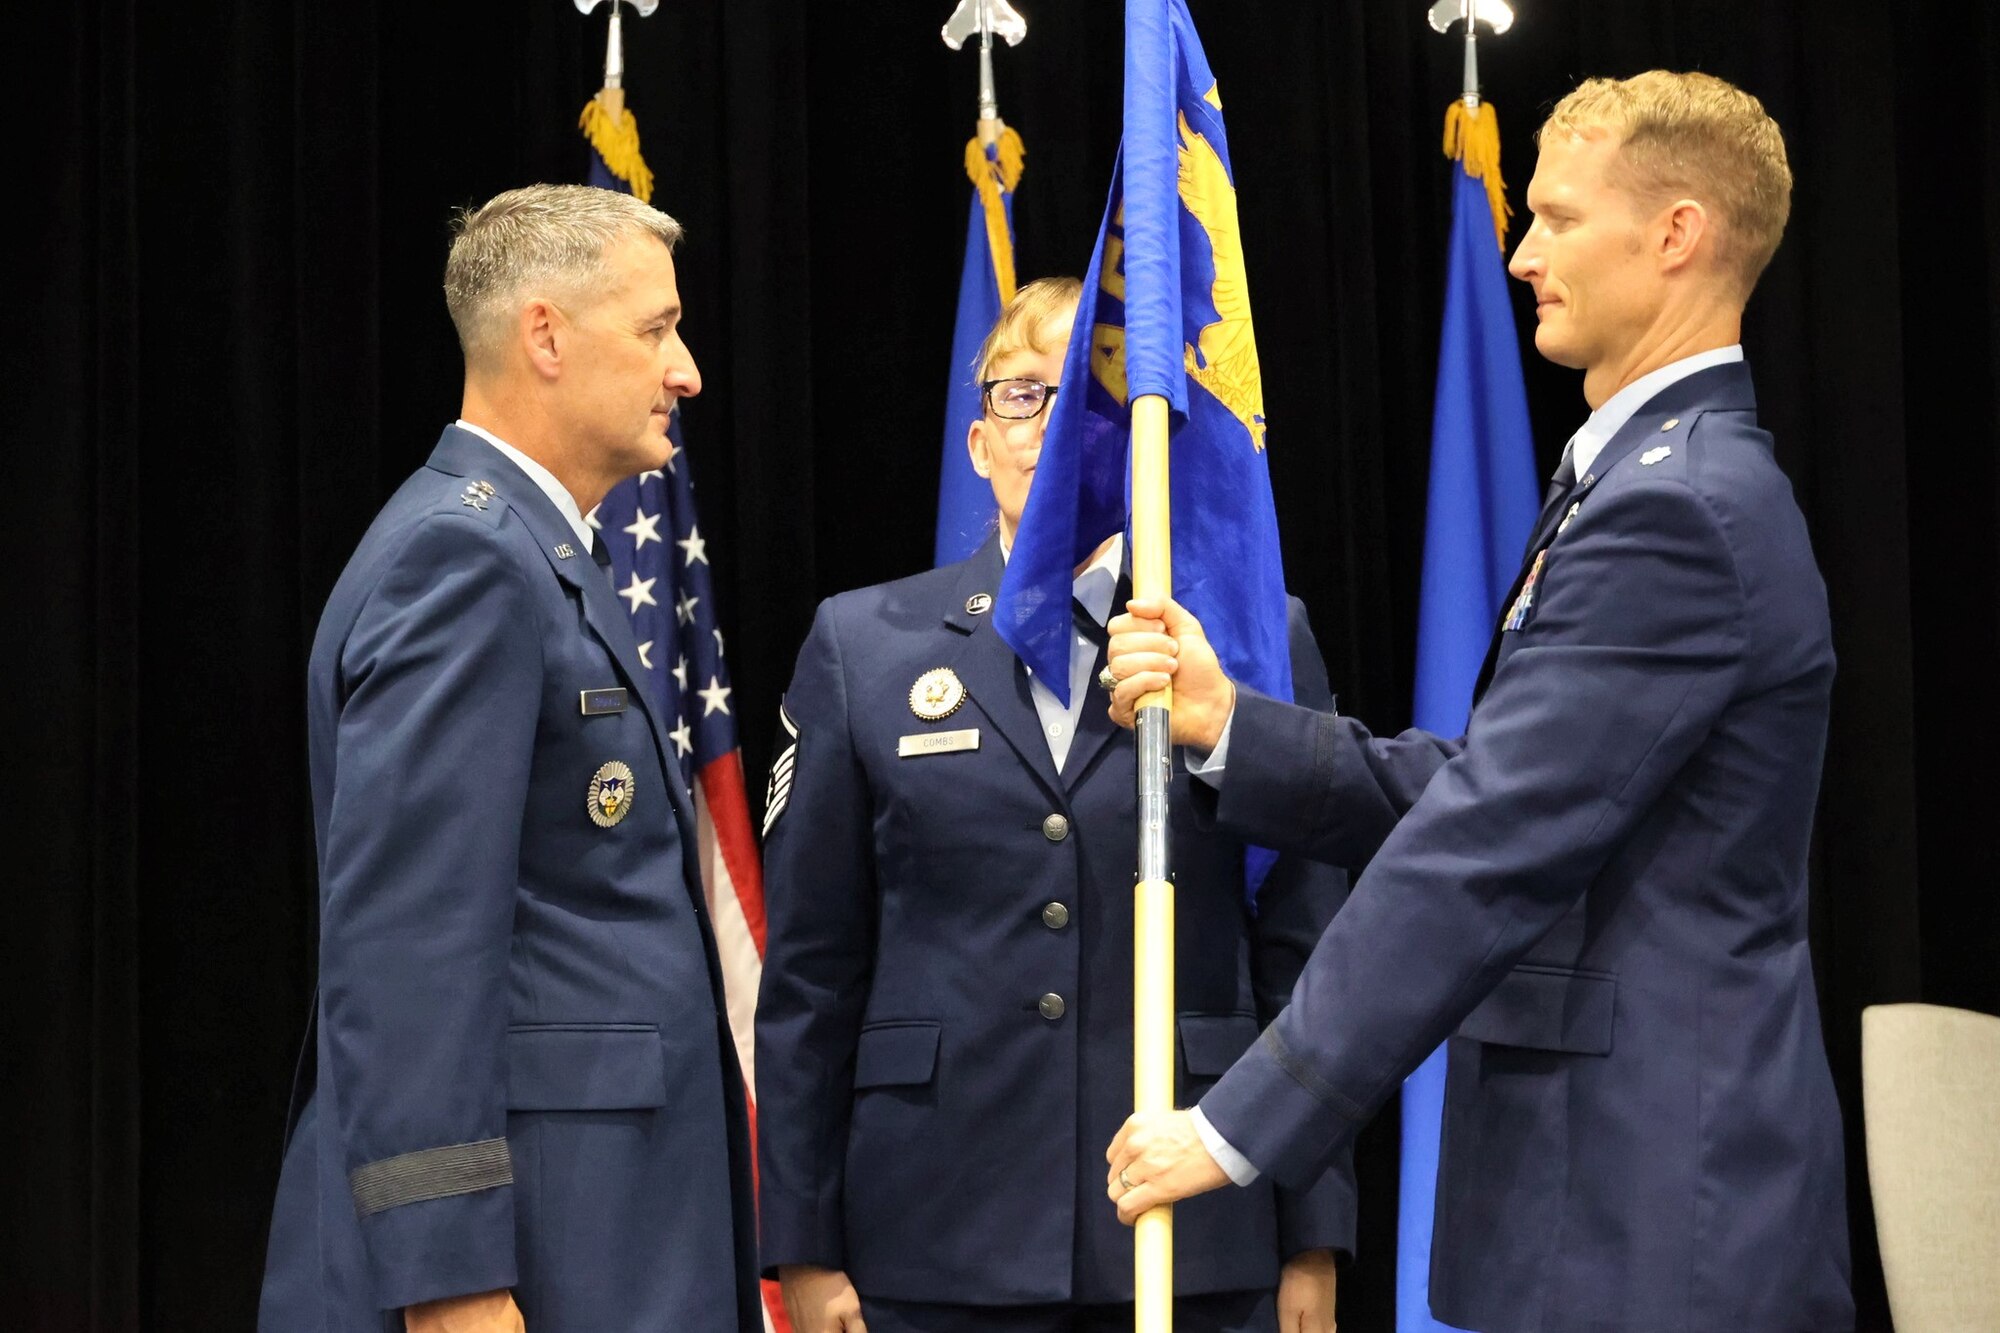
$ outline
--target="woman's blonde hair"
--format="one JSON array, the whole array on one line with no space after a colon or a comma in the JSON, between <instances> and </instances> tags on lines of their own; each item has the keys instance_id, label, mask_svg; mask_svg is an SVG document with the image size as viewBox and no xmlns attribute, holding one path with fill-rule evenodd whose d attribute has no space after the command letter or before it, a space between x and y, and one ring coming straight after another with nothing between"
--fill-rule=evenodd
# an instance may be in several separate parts
<instances>
[{"instance_id":1,"label":"woman's blonde hair","mask_svg":"<svg viewBox=\"0 0 2000 1333\"><path fill-rule=\"evenodd\" d=\"M1054 344L1046 336L1047 327L1064 314L1073 313L1080 300L1083 284L1075 277L1059 276L1039 279L1024 285L1006 305L980 347L975 363L976 379L981 382L991 377L992 369L1001 362L1023 351L1041 354L1054 350Z\"/></svg>"}]
</instances>

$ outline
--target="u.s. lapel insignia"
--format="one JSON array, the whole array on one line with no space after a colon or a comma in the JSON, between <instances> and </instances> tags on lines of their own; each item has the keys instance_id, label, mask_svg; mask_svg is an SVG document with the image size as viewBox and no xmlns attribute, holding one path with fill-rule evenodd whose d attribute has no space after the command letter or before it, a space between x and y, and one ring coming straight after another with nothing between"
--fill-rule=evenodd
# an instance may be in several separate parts
<instances>
[{"instance_id":1,"label":"u.s. lapel insignia","mask_svg":"<svg viewBox=\"0 0 2000 1333\"><path fill-rule=\"evenodd\" d=\"M599 768L589 784L587 806L591 820L602 828L609 828L620 822L629 811L634 795L634 780L632 770L622 761L608 761Z\"/></svg>"},{"instance_id":2,"label":"u.s. lapel insignia","mask_svg":"<svg viewBox=\"0 0 2000 1333\"><path fill-rule=\"evenodd\" d=\"M911 688L909 696L909 705L915 716L927 721L938 721L951 715L963 704L966 693L963 684L949 667L941 667L926 672L919 676Z\"/></svg>"},{"instance_id":3,"label":"u.s. lapel insignia","mask_svg":"<svg viewBox=\"0 0 2000 1333\"><path fill-rule=\"evenodd\" d=\"M1647 451L1641 455L1640 462L1642 466L1653 466L1672 454L1671 446L1661 445Z\"/></svg>"},{"instance_id":4,"label":"u.s. lapel insignia","mask_svg":"<svg viewBox=\"0 0 2000 1333\"><path fill-rule=\"evenodd\" d=\"M1581 509L1581 501L1573 502L1556 529L1558 535L1564 532Z\"/></svg>"},{"instance_id":5,"label":"u.s. lapel insignia","mask_svg":"<svg viewBox=\"0 0 2000 1333\"><path fill-rule=\"evenodd\" d=\"M966 614L975 616L983 614L989 610L993 603L993 598L990 594L982 592L973 595L966 600L964 607Z\"/></svg>"}]
</instances>

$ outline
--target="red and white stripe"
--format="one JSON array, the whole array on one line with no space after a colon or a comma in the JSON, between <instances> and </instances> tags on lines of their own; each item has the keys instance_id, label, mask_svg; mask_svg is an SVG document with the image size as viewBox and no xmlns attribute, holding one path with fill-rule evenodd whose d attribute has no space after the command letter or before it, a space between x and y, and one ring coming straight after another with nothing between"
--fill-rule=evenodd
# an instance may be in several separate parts
<instances>
[{"instance_id":1,"label":"red and white stripe","mask_svg":"<svg viewBox=\"0 0 2000 1333\"><path fill-rule=\"evenodd\" d=\"M704 890L720 957L729 1023L744 1078L754 1159L756 1127L753 1021L765 947L764 893L760 859L749 813L740 751L731 750L697 771L695 788L699 854ZM776 1282L761 1283L767 1333L790 1333Z\"/></svg>"}]
</instances>

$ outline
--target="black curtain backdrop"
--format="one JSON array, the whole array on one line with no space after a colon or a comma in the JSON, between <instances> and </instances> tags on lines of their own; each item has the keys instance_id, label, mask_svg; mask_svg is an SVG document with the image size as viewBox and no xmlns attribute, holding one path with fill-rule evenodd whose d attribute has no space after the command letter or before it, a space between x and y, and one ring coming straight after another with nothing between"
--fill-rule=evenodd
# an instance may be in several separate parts
<instances>
[{"instance_id":1,"label":"black curtain backdrop","mask_svg":"<svg viewBox=\"0 0 2000 1333\"><path fill-rule=\"evenodd\" d=\"M4 728L8 927L0 937L7 1126L0 1302L9 1329L237 1331L251 1326L289 1086L312 985L314 876L300 697L305 656L324 595L375 509L456 413L460 365L438 288L450 210L526 181L581 178L577 113L598 82L604 27L561 0L447 4L81 1L15 13L13 214L31 237L10 268L19 347L3 406L12 588ZM1831 594L1841 665L1816 845L1814 924L1828 1043L1848 1118L1851 1215L1863 1328L1887 1329L1861 1146L1857 1025L1864 1004L1919 999L2000 1012L2000 907L1983 772L1996 746L2000 363L2000 21L1985 5L1522 0L1513 32L1484 46L1487 92L1502 116L1511 199L1520 207L1541 111L1580 77L1660 66L1712 70L1761 94L1788 134L1798 181L1791 233L1752 307L1746 336L1767 419L1810 521ZM630 91L664 207L688 224L680 279L707 388L685 419L731 647L748 768L760 787L779 695L817 599L928 563L951 311L968 193L958 162L974 116L975 59L936 40L950 3L887 5L674 0L627 28ZM1419 1L1194 0L1229 114L1290 581L1312 610L1344 708L1387 730L1407 721L1448 194L1439 127L1458 80L1459 46L1428 31ZM1027 45L998 55L1001 107L1029 148L1017 215L1022 273L1082 270L1119 133L1120 5L1042 0ZM1363 1138L1363 1255L1342 1281L1345 1329L1391 1328L1396 1137L1393 1109ZM1544 365L1522 344L1545 466L1585 412L1577 375Z\"/></svg>"}]
</instances>

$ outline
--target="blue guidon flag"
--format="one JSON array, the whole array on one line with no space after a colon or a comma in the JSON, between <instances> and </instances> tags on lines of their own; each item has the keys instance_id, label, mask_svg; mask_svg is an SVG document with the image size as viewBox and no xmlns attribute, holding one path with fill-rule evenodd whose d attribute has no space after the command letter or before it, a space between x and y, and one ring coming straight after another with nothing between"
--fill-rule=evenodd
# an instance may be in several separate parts
<instances>
[{"instance_id":1,"label":"blue guidon flag","mask_svg":"<svg viewBox=\"0 0 2000 1333\"><path fill-rule=\"evenodd\" d=\"M1089 268L1062 375L1067 392L1056 397L1032 489L995 606L998 630L1035 674L1067 701L1072 570L1105 539L1128 524L1130 400L1151 393L1172 404L1172 548L1175 597L1199 617L1230 675L1275 698L1291 699L1285 583L1265 447L1266 422L1221 99L1183 0L1132 0L1127 9L1124 135L1117 174Z\"/></svg>"},{"instance_id":2,"label":"blue guidon flag","mask_svg":"<svg viewBox=\"0 0 2000 1333\"><path fill-rule=\"evenodd\" d=\"M1292 699L1285 582L1265 446L1266 422L1222 100L1183 0L1132 0L1127 6L1123 138L1117 170L1077 316L1034 481L996 602L996 628L1037 676L1067 701L1073 569L1106 538L1129 525L1129 402L1140 395L1161 395L1171 404L1172 553L1174 596L1200 619L1226 670L1237 680L1282 701ZM1252 889L1270 860L1260 852L1250 862Z\"/></svg>"}]
</instances>

